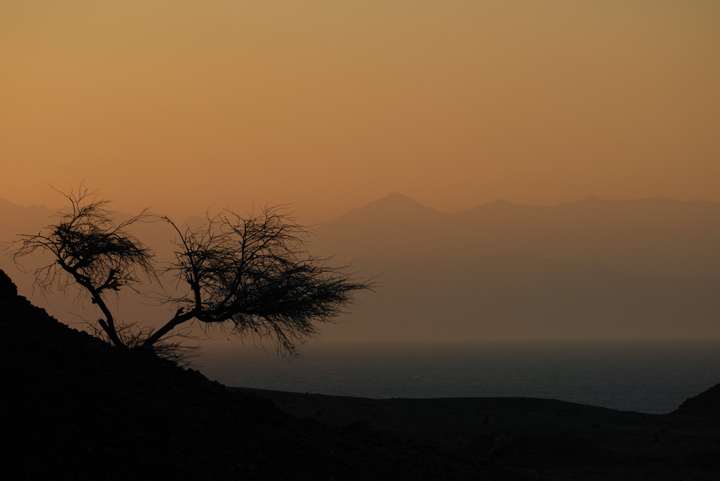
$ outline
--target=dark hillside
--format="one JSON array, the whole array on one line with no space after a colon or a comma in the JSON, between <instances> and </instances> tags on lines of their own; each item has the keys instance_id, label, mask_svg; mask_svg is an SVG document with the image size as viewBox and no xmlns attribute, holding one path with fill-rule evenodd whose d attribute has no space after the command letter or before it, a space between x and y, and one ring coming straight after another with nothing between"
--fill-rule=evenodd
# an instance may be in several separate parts
<instances>
[{"instance_id":1,"label":"dark hillside","mask_svg":"<svg viewBox=\"0 0 720 481\"><path fill-rule=\"evenodd\" d=\"M271 402L252 395L231 395L224 386L210 381L199 373L149 355L116 352L100 341L84 333L68 328L16 294L15 284L0 270L0 339L3 365L8 370L7 395L3 397L3 427L13 424L13 430L4 433L18 451L12 461L20 463L21 479L49 480L70 479L104 480L165 479L209 480L218 479L380 479L402 473L413 479L432 479L438 468L430 455L417 455L414 447L406 445L392 453L383 445L393 440L373 437L368 431L327 428L315 422L296 420L276 409Z\"/></svg>"},{"instance_id":2,"label":"dark hillside","mask_svg":"<svg viewBox=\"0 0 720 481\"><path fill-rule=\"evenodd\" d=\"M512 471L517 477L521 472L528 479L588 480L682 480L720 480L720 426L707 412L717 412L720 405L704 403L708 411L667 415L653 415L619 411L549 399L505 398L369 399L261 390L237 389L238 394L251 392L272 401L282 410L297 417L315 420L334 426L360 425L383 432L390 432L427 443L446 459L482 459L485 465Z\"/></svg>"},{"instance_id":3,"label":"dark hillside","mask_svg":"<svg viewBox=\"0 0 720 481\"><path fill-rule=\"evenodd\" d=\"M378 400L225 388L200 374L147 354L118 352L85 333L68 328L20 296L11 280L0 270L0 337L5 393L0 404L4 437L10 446L4 466L13 480L282 480L600 480L716 480L720 472L720 427L717 423L717 389L686 403L677 413L667 416L640 415L551 400L502 398L472 399L400 399Z\"/></svg>"},{"instance_id":4,"label":"dark hillside","mask_svg":"<svg viewBox=\"0 0 720 481\"><path fill-rule=\"evenodd\" d=\"M674 415L703 419L716 424L720 427L720 385L717 385L704 392L685 401L678 409Z\"/></svg>"}]
</instances>

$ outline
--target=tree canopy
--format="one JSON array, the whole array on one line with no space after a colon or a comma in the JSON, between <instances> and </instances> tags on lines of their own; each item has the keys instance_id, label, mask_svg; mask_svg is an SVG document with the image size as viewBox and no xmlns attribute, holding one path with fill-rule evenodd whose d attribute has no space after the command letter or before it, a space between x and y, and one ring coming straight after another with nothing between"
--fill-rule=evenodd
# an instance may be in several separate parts
<instances>
[{"instance_id":1,"label":"tree canopy","mask_svg":"<svg viewBox=\"0 0 720 481\"><path fill-rule=\"evenodd\" d=\"M103 316L97 320L98 332L116 347L158 349L175 328L188 323L229 324L238 335L251 333L274 339L282 350L293 352L298 341L317 333L317 323L331 320L351 301L353 293L370 288L368 283L351 279L343 270L307 253L303 241L305 230L276 208L265 209L260 215L245 217L229 210L209 217L199 226L181 226L168 216L152 216L146 211L122 221L116 222L105 200L94 200L85 188L65 196L70 208L60 214L60 219L36 234L22 234L15 255L19 258L42 251L50 254L52 261L36 270L36 282L43 287L77 285L87 293ZM118 321L109 306L106 294L127 288L136 290L145 286L140 282L142 276L160 280L169 276L177 282L177 288L162 301L176 306L175 313L159 328L147 330L130 328L128 323ZM175 237L173 256L167 265L158 266L154 253L128 231L135 223L157 221L167 223Z\"/></svg>"}]
</instances>

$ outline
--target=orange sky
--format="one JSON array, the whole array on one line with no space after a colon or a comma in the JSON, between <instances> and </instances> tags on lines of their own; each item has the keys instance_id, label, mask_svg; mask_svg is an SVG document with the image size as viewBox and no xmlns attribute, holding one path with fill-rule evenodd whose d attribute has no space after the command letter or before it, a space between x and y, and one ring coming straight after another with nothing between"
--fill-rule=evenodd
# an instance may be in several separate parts
<instances>
[{"instance_id":1,"label":"orange sky","mask_svg":"<svg viewBox=\"0 0 720 481\"><path fill-rule=\"evenodd\" d=\"M715 0L443 0L298 0L251 2L232 0L177 1L164 0L3 0L0 13L0 196L21 203L59 203L50 185L66 189L83 181L128 209L148 205L174 212L230 205L238 207L289 202L304 216L324 218L392 191L400 191L443 209L455 209L497 198L549 203L591 195L624 198L654 196L720 200L720 3Z\"/></svg>"}]
</instances>

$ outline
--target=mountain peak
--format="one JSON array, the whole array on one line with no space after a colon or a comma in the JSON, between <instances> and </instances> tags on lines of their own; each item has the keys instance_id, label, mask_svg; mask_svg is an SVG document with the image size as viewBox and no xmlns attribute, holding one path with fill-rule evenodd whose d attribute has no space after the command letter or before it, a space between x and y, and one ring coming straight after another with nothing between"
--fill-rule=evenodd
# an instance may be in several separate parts
<instances>
[{"instance_id":1,"label":"mountain peak","mask_svg":"<svg viewBox=\"0 0 720 481\"><path fill-rule=\"evenodd\" d=\"M422 204L416 200L404 194L397 192L393 192L385 196L369 203L366 207L374 206L377 207L404 207L419 208L427 210L433 210Z\"/></svg>"},{"instance_id":2,"label":"mountain peak","mask_svg":"<svg viewBox=\"0 0 720 481\"><path fill-rule=\"evenodd\" d=\"M402 193L390 193L390 194L371 202L353 212L366 212L382 216L386 215L396 217L413 217L433 215L437 213L435 210Z\"/></svg>"},{"instance_id":3,"label":"mountain peak","mask_svg":"<svg viewBox=\"0 0 720 481\"><path fill-rule=\"evenodd\" d=\"M402 222L423 220L431 216L438 215L435 210L402 193L393 192L383 197L373 201L361 207L352 210L340 219L345 221L366 223L368 222L373 223Z\"/></svg>"}]
</instances>

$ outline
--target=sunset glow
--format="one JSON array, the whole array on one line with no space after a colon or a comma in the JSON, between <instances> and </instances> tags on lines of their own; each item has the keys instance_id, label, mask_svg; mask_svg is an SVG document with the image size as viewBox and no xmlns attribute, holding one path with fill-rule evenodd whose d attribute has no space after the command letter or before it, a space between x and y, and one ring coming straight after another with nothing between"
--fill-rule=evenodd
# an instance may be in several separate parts
<instances>
[{"instance_id":1,"label":"sunset glow","mask_svg":"<svg viewBox=\"0 0 720 481\"><path fill-rule=\"evenodd\" d=\"M65 189L84 181L128 209L148 205L178 211L201 210L207 205L247 206L289 202L308 219L323 219L392 191L401 191L441 209L452 210L499 198L544 203L587 197L632 198L655 196L720 200L720 107L719 4L713 0L511 1L271 1L267 2L130 0L125 2L9 0L0 7L0 105L1 195L16 202L58 204L50 185Z\"/></svg>"}]
</instances>

